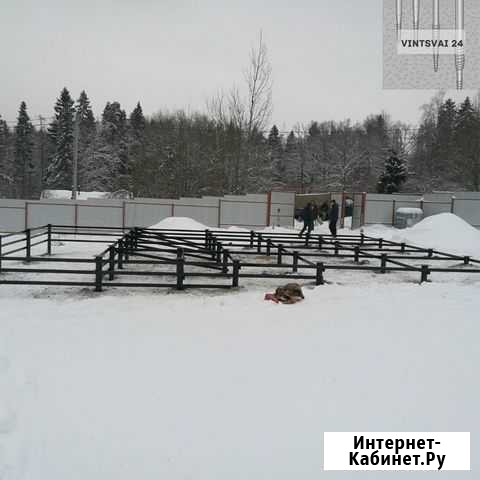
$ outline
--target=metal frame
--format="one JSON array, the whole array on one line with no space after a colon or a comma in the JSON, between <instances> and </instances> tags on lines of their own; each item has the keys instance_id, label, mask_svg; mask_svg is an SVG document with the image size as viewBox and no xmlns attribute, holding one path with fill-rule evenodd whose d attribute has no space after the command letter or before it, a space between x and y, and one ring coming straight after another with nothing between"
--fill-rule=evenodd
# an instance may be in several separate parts
<instances>
[{"instance_id":1,"label":"metal frame","mask_svg":"<svg viewBox=\"0 0 480 480\"><path fill-rule=\"evenodd\" d=\"M302 238L296 233L212 230L171 230L136 227L125 233L121 227L71 226L48 225L0 237L0 284L77 286L94 287L97 292L107 287L147 287L184 289L193 288L220 288L225 289L238 287L242 278L310 280L317 285L325 284L325 272L332 270L345 270L384 273L393 272L412 272L418 274L420 283L427 281L432 273L480 273L480 261L469 257L456 255L364 235L340 235L336 237L315 234ZM107 248L94 257L86 258L61 257L53 254L53 244L57 241L64 242L108 244ZM91 279L77 281L54 278L50 280L4 278L10 273L65 275L88 275ZM32 248L46 243L46 255L32 256ZM38 262L52 262L56 268L34 268L29 265ZM119 281L124 276L143 277L146 281ZM8 266L8 262L24 262L25 266ZM81 263L85 268L70 268L72 263ZM205 279L199 284L189 279ZM160 277L162 282L156 281Z\"/></svg>"}]
</instances>

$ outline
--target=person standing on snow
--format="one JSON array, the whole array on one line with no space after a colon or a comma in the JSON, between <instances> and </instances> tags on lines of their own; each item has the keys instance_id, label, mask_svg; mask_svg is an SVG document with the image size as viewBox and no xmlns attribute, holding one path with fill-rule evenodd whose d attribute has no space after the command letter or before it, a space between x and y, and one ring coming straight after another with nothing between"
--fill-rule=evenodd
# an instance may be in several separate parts
<instances>
[{"instance_id":1,"label":"person standing on snow","mask_svg":"<svg viewBox=\"0 0 480 480\"><path fill-rule=\"evenodd\" d=\"M304 209L302 213L302 217L304 222L304 225L298 237L302 237L303 234L306 229L307 231L307 236L309 236L311 232L314 228L314 207L312 203L308 203L306 207Z\"/></svg>"},{"instance_id":2,"label":"person standing on snow","mask_svg":"<svg viewBox=\"0 0 480 480\"><path fill-rule=\"evenodd\" d=\"M337 224L339 216L339 207L335 200L332 200L330 209L329 214L329 228L332 235L335 236L337 235Z\"/></svg>"}]
</instances>

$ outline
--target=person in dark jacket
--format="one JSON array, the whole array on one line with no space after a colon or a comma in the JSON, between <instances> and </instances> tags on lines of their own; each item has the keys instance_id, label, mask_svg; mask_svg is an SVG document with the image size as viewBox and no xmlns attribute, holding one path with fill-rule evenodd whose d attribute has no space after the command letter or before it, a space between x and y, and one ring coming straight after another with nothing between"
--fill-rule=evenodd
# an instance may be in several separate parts
<instances>
[{"instance_id":1,"label":"person in dark jacket","mask_svg":"<svg viewBox=\"0 0 480 480\"><path fill-rule=\"evenodd\" d=\"M336 201L332 199L329 214L329 228L332 235L335 236L337 235L337 224L339 216L339 207Z\"/></svg>"},{"instance_id":2,"label":"person in dark jacket","mask_svg":"<svg viewBox=\"0 0 480 480\"><path fill-rule=\"evenodd\" d=\"M319 212L320 210L320 216L323 221L324 221L328 220L329 208L328 204L329 203L325 202L320 206Z\"/></svg>"},{"instance_id":3,"label":"person in dark jacket","mask_svg":"<svg viewBox=\"0 0 480 480\"><path fill-rule=\"evenodd\" d=\"M302 213L302 217L304 222L304 225L298 237L302 237L303 234L306 229L307 231L307 236L309 236L311 232L314 228L314 208L312 203L308 203L306 207L304 209Z\"/></svg>"}]
</instances>

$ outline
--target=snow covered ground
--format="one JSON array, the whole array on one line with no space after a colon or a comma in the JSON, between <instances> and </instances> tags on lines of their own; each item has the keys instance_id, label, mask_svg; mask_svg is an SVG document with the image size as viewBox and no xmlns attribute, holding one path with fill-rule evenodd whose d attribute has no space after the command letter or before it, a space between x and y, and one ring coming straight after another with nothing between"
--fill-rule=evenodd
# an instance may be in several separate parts
<instances>
[{"instance_id":1,"label":"snow covered ground","mask_svg":"<svg viewBox=\"0 0 480 480\"><path fill-rule=\"evenodd\" d=\"M477 437L480 433L478 371L480 363L479 334L480 276L445 274L422 286L398 275L329 273L329 285L305 288L306 301L289 307L262 301L268 286L250 282L237 292L185 292L109 290L98 295L87 289L54 289L42 287L0 286L0 480L151 479L341 479L372 478L372 474L322 472L323 431L472 431L472 473L443 472L443 479L474 479L480 466ZM367 228L365 234L405 240L448 251L448 245L480 258L480 234L449 214L427 219L414 228L402 231L380 227ZM426 473L376 473L376 478L422 479ZM88 253L92 246L59 245L70 254ZM169 219L163 228L179 228L187 222ZM317 231L327 231L324 224Z\"/></svg>"}]
</instances>

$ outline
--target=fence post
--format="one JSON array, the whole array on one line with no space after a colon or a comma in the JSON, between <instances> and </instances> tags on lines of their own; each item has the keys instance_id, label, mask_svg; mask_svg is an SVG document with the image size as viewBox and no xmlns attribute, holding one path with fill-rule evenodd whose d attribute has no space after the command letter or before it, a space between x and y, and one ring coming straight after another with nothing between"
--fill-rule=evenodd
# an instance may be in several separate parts
<instances>
[{"instance_id":1,"label":"fence post","mask_svg":"<svg viewBox=\"0 0 480 480\"><path fill-rule=\"evenodd\" d=\"M266 255L269 256L271 255L271 249L272 243L271 239L267 239L266 248Z\"/></svg>"},{"instance_id":2,"label":"fence post","mask_svg":"<svg viewBox=\"0 0 480 480\"><path fill-rule=\"evenodd\" d=\"M378 243L378 248L381 249L383 248L383 238L379 238Z\"/></svg>"},{"instance_id":3,"label":"fence post","mask_svg":"<svg viewBox=\"0 0 480 480\"><path fill-rule=\"evenodd\" d=\"M428 281L428 277L430 273L429 269L429 265L422 265L421 268L421 279L420 283L422 283Z\"/></svg>"},{"instance_id":4,"label":"fence post","mask_svg":"<svg viewBox=\"0 0 480 480\"><path fill-rule=\"evenodd\" d=\"M118 242L118 269L123 269L123 242L124 241L120 240Z\"/></svg>"},{"instance_id":5,"label":"fence post","mask_svg":"<svg viewBox=\"0 0 480 480\"><path fill-rule=\"evenodd\" d=\"M217 242L216 238L212 235L210 238L209 245L210 243L210 248L212 260L215 260L216 256Z\"/></svg>"},{"instance_id":6,"label":"fence post","mask_svg":"<svg viewBox=\"0 0 480 480\"><path fill-rule=\"evenodd\" d=\"M100 256L96 256L95 259L95 290L96 292L100 292L102 291L103 271L103 258Z\"/></svg>"},{"instance_id":7,"label":"fence post","mask_svg":"<svg viewBox=\"0 0 480 480\"><path fill-rule=\"evenodd\" d=\"M228 263L229 251L227 250L223 250L223 264L222 273L228 273Z\"/></svg>"},{"instance_id":8,"label":"fence post","mask_svg":"<svg viewBox=\"0 0 480 480\"><path fill-rule=\"evenodd\" d=\"M453 196L452 195L451 202L451 212L453 215L455 208L455 199L457 199Z\"/></svg>"},{"instance_id":9,"label":"fence post","mask_svg":"<svg viewBox=\"0 0 480 480\"><path fill-rule=\"evenodd\" d=\"M381 266L380 273L384 274L385 272L386 274L387 255L386 254L382 254L381 257Z\"/></svg>"},{"instance_id":10,"label":"fence post","mask_svg":"<svg viewBox=\"0 0 480 480\"><path fill-rule=\"evenodd\" d=\"M134 249L137 250L138 248L138 243L139 231L138 227L134 227Z\"/></svg>"},{"instance_id":11,"label":"fence post","mask_svg":"<svg viewBox=\"0 0 480 480\"><path fill-rule=\"evenodd\" d=\"M318 244L318 249L321 250L322 250L323 240L323 236L321 235L319 235Z\"/></svg>"},{"instance_id":12,"label":"fence post","mask_svg":"<svg viewBox=\"0 0 480 480\"><path fill-rule=\"evenodd\" d=\"M431 258L432 258L434 253L433 249L428 249L428 257Z\"/></svg>"},{"instance_id":13,"label":"fence post","mask_svg":"<svg viewBox=\"0 0 480 480\"><path fill-rule=\"evenodd\" d=\"M465 256L464 259L464 265L469 265L470 263L470 258L469 256ZM0 247L1 249L1 244Z\"/></svg>"},{"instance_id":14,"label":"fence post","mask_svg":"<svg viewBox=\"0 0 480 480\"><path fill-rule=\"evenodd\" d=\"M354 261L355 263L359 263L360 248L358 245L354 247Z\"/></svg>"},{"instance_id":15,"label":"fence post","mask_svg":"<svg viewBox=\"0 0 480 480\"><path fill-rule=\"evenodd\" d=\"M323 273L325 269L324 265L322 262L318 262L316 265L316 285L322 285L325 283L324 280Z\"/></svg>"},{"instance_id":16,"label":"fence post","mask_svg":"<svg viewBox=\"0 0 480 480\"><path fill-rule=\"evenodd\" d=\"M30 229L26 229L25 233L26 237L26 262L29 263L31 258L31 231Z\"/></svg>"},{"instance_id":17,"label":"fence post","mask_svg":"<svg viewBox=\"0 0 480 480\"><path fill-rule=\"evenodd\" d=\"M113 246L109 248L109 280L114 280L115 257L115 250Z\"/></svg>"},{"instance_id":18,"label":"fence post","mask_svg":"<svg viewBox=\"0 0 480 480\"><path fill-rule=\"evenodd\" d=\"M131 246L131 236L128 232L124 238L125 238L124 246L125 244L125 255L124 259L126 263L127 262L129 261L129 253Z\"/></svg>"},{"instance_id":19,"label":"fence post","mask_svg":"<svg viewBox=\"0 0 480 480\"><path fill-rule=\"evenodd\" d=\"M335 256L338 256L339 254L339 242L337 241L335 241L334 246L335 250L334 251Z\"/></svg>"},{"instance_id":20,"label":"fence post","mask_svg":"<svg viewBox=\"0 0 480 480\"><path fill-rule=\"evenodd\" d=\"M209 231L207 228L205 231L205 247L208 251L209 247Z\"/></svg>"},{"instance_id":21,"label":"fence post","mask_svg":"<svg viewBox=\"0 0 480 480\"><path fill-rule=\"evenodd\" d=\"M184 265L185 261L184 256L184 252L182 248L178 248L177 251L176 270L177 278L176 289L179 290L183 290L184 288L184 277L185 279L184 270Z\"/></svg>"},{"instance_id":22,"label":"fence post","mask_svg":"<svg viewBox=\"0 0 480 480\"><path fill-rule=\"evenodd\" d=\"M253 249L254 247L254 239L255 233L252 229L250 232L250 248Z\"/></svg>"},{"instance_id":23,"label":"fence post","mask_svg":"<svg viewBox=\"0 0 480 480\"><path fill-rule=\"evenodd\" d=\"M401 252L404 253L405 251L406 245L405 243L401 243Z\"/></svg>"},{"instance_id":24,"label":"fence post","mask_svg":"<svg viewBox=\"0 0 480 480\"><path fill-rule=\"evenodd\" d=\"M345 222L346 204L346 193L344 190L342 193L341 216L340 225L341 228L344 228Z\"/></svg>"},{"instance_id":25,"label":"fence post","mask_svg":"<svg viewBox=\"0 0 480 480\"><path fill-rule=\"evenodd\" d=\"M258 234L257 247L257 252L260 253L261 253L262 239L262 235L260 234Z\"/></svg>"},{"instance_id":26,"label":"fence post","mask_svg":"<svg viewBox=\"0 0 480 480\"><path fill-rule=\"evenodd\" d=\"M360 245L364 245L365 237L364 233L362 231L360 234Z\"/></svg>"},{"instance_id":27,"label":"fence post","mask_svg":"<svg viewBox=\"0 0 480 480\"><path fill-rule=\"evenodd\" d=\"M238 260L234 260L233 263L233 267L232 286L233 288L237 288L239 285L239 277L240 265L240 261Z\"/></svg>"},{"instance_id":28,"label":"fence post","mask_svg":"<svg viewBox=\"0 0 480 480\"><path fill-rule=\"evenodd\" d=\"M297 273L298 271L298 261L299 253L298 251L294 251L293 254L293 258L292 269L293 273Z\"/></svg>"},{"instance_id":29,"label":"fence post","mask_svg":"<svg viewBox=\"0 0 480 480\"><path fill-rule=\"evenodd\" d=\"M360 225L363 226L365 225L366 213L366 212L367 193L363 192L362 194L361 207L360 221Z\"/></svg>"},{"instance_id":30,"label":"fence post","mask_svg":"<svg viewBox=\"0 0 480 480\"><path fill-rule=\"evenodd\" d=\"M217 263L221 263L222 259L222 252L223 248L222 247L221 242L217 242L216 247L216 259Z\"/></svg>"},{"instance_id":31,"label":"fence post","mask_svg":"<svg viewBox=\"0 0 480 480\"><path fill-rule=\"evenodd\" d=\"M47 226L47 255L49 255L50 256L52 252L51 243L52 230L52 226L53 225L49 224Z\"/></svg>"},{"instance_id":32,"label":"fence post","mask_svg":"<svg viewBox=\"0 0 480 480\"><path fill-rule=\"evenodd\" d=\"M280 265L282 264L282 256L283 244L279 244L278 248L277 257L277 264Z\"/></svg>"}]
</instances>

